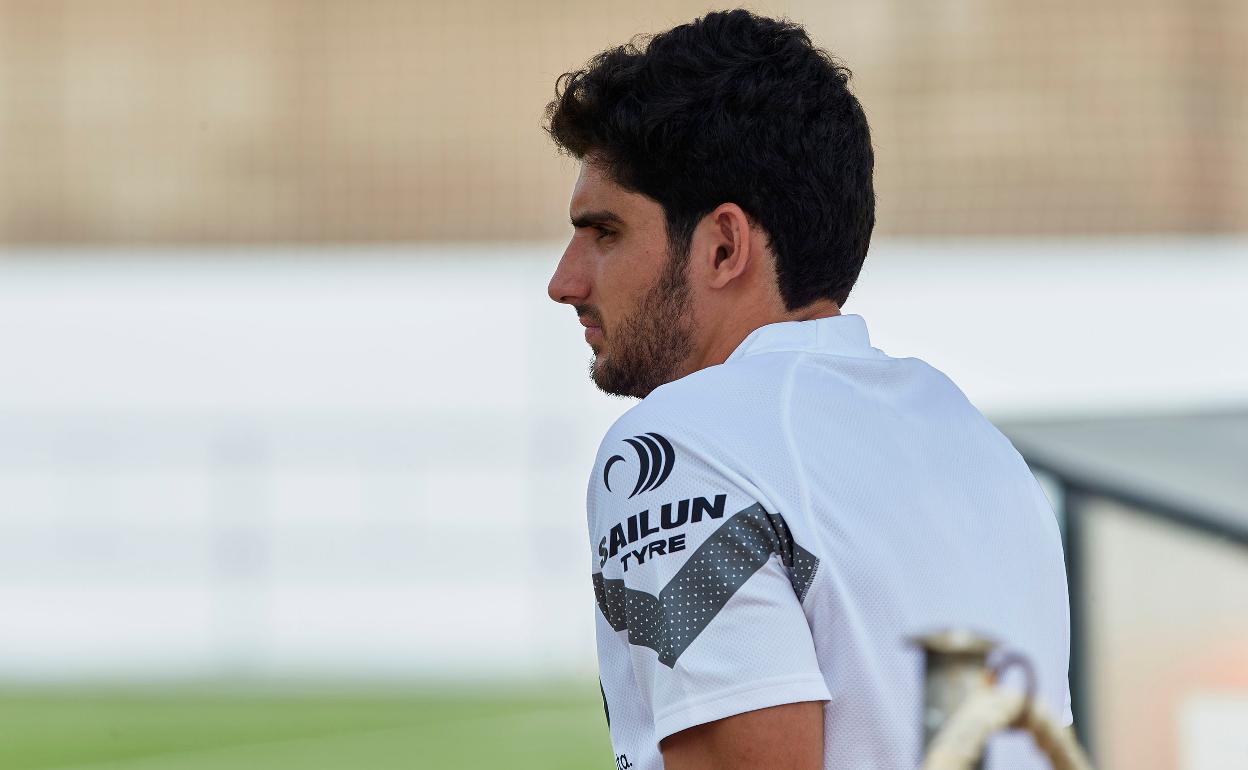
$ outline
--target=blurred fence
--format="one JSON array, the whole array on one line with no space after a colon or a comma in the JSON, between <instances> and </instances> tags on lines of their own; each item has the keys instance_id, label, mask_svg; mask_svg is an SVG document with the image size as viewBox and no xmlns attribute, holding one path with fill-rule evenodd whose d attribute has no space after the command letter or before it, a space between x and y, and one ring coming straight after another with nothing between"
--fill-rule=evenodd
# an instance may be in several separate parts
<instances>
[{"instance_id":1,"label":"blurred fence","mask_svg":"<svg viewBox=\"0 0 1248 770\"><path fill-rule=\"evenodd\" d=\"M567 434L571 421L554 417L527 419L485 411L453 417L433 406L423 414L306 414L281 417L144 414L60 414L0 417L0 605L5 608L0 674L9 679L57 680L197 678L407 680L504 673L514 679L592 672L590 615L585 611L577 501L585 481L547 434Z\"/></svg>"},{"instance_id":2,"label":"blurred fence","mask_svg":"<svg viewBox=\"0 0 1248 770\"><path fill-rule=\"evenodd\" d=\"M592 665L591 616L581 602L584 486L596 439L613 418L612 403L586 399L585 353L572 330L576 318L543 301L544 274L531 257L508 261L444 249L445 261L404 262L393 254L338 251L333 262L278 254L252 261L197 260L194 256L6 262L0 268L0 356L8 369L0 387L0 601L5 610L0 645L0 675L10 679L216 677L409 678L506 672L513 677L585 671ZM581 409L563 409L568 393L581 393Z\"/></svg>"},{"instance_id":3,"label":"blurred fence","mask_svg":"<svg viewBox=\"0 0 1248 770\"><path fill-rule=\"evenodd\" d=\"M0 242L165 242L505 240L559 237L565 230L572 164L558 162L538 125L557 76L610 45L690 19L708 9L694 0L642 0L630 3L496 0L0 0ZM910 235L1204 232L1244 232L1248 224L1248 9L1241 0L1108 0L1099 3L962 0L947 3L760 1L757 10L793 17L856 72L854 84L872 123L877 151L880 233Z\"/></svg>"}]
</instances>

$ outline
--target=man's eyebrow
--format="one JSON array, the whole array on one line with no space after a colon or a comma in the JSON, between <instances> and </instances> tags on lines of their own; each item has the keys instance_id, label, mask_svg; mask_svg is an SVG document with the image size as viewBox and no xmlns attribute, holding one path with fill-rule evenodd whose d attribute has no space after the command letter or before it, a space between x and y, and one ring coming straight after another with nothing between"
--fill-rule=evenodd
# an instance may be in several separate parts
<instances>
[{"instance_id":1,"label":"man's eyebrow","mask_svg":"<svg viewBox=\"0 0 1248 770\"><path fill-rule=\"evenodd\" d=\"M581 228L604 224L622 224L621 218L612 212L607 210L586 212L571 218L571 223L574 228Z\"/></svg>"}]
</instances>

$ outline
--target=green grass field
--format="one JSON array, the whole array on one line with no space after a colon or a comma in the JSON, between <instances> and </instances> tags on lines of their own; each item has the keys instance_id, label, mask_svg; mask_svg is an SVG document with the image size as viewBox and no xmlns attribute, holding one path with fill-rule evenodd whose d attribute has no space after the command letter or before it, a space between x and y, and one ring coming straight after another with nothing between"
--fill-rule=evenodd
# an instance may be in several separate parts
<instances>
[{"instance_id":1,"label":"green grass field","mask_svg":"<svg viewBox=\"0 0 1248 770\"><path fill-rule=\"evenodd\" d=\"M40 768L108 770L272 770L380 770L426 768L445 770L586 770L614 768L596 682L537 694L519 691L489 696L478 691L374 695L257 695L183 692L79 693L49 691L0 694L0 769Z\"/></svg>"}]
</instances>

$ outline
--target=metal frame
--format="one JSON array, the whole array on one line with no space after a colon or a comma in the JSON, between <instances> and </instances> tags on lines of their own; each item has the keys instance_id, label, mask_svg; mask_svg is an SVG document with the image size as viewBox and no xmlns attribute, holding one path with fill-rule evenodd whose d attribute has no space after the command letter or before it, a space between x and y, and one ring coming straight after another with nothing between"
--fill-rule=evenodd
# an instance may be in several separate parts
<instances>
[{"instance_id":1,"label":"metal frame","mask_svg":"<svg viewBox=\"0 0 1248 770\"><path fill-rule=\"evenodd\" d=\"M1241 526L1233 522L1235 516L1219 511L1185 504L1098 478L1080 469L1028 450L1022 442L1015 443L1032 471L1050 476L1056 483L1060 494L1059 508L1068 584L1072 600L1070 610L1071 655L1069 672L1074 728L1078 739L1091 755L1095 755L1094 732L1091 716L1092 694L1089 690L1087 676L1088 666L1089 616L1086 604L1086 563L1085 522L1087 504L1095 498L1104 499L1122 504L1129 510L1248 549L1248 524Z\"/></svg>"}]
</instances>

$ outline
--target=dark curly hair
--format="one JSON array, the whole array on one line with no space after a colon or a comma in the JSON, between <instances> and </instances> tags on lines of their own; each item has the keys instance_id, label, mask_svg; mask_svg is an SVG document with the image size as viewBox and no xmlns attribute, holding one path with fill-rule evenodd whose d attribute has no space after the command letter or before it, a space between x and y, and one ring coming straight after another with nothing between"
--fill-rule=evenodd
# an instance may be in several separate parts
<instances>
[{"instance_id":1,"label":"dark curly hair","mask_svg":"<svg viewBox=\"0 0 1248 770\"><path fill-rule=\"evenodd\" d=\"M721 203L734 202L765 231L775 257L780 292L787 309L794 310L824 297L843 305L864 263L874 223L873 156L868 125L861 105L846 87L851 72L814 44L800 25L735 10L711 13L687 24L601 52L582 68L559 77L554 100L547 106L545 127L560 148L579 160L591 155L619 185L657 201L663 207L672 253L686 257L696 224Z\"/></svg>"}]
</instances>

